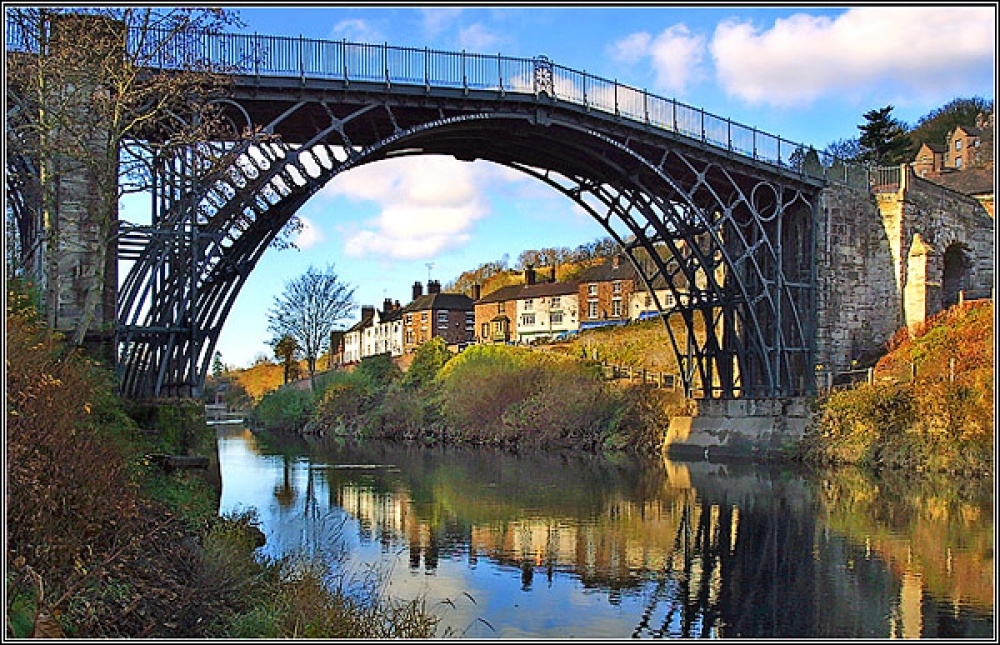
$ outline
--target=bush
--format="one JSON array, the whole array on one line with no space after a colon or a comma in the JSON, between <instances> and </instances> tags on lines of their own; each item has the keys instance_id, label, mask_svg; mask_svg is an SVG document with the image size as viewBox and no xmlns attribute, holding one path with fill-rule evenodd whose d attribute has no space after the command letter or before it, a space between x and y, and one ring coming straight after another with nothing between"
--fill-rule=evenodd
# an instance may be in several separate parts
<instances>
[{"instance_id":1,"label":"bush","mask_svg":"<svg viewBox=\"0 0 1000 645\"><path fill-rule=\"evenodd\" d=\"M306 425L315 408L315 397L311 391L291 388L283 388L264 395L254 411L255 420L266 428L274 430L288 430L297 431Z\"/></svg>"},{"instance_id":2,"label":"bush","mask_svg":"<svg viewBox=\"0 0 1000 645\"><path fill-rule=\"evenodd\" d=\"M137 538L133 525L140 511L134 452L122 451L138 430L116 402L110 374L73 350L64 347L59 336L45 330L24 296L10 292L6 330L7 444L6 464L7 484L6 522L8 567L17 562L17 569L34 571L44 583L45 597L50 601L78 589L88 573L100 568L118 548Z\"/></svg>"},{"instance_id":3,"label":"bush","mask_svg":"<svg viewBox=\"0 0 1000 645\"><path fill-rule=\"evenodd\" d=\"M599 370L591 363L515 347L497 345L472 347L450 361L440 370L443 404L443 417L451 433L459 438L479 443L547 447L573 447L593 449L601 445L620 415L621 402L610 391Z\"/></svg>"}]
</instances>

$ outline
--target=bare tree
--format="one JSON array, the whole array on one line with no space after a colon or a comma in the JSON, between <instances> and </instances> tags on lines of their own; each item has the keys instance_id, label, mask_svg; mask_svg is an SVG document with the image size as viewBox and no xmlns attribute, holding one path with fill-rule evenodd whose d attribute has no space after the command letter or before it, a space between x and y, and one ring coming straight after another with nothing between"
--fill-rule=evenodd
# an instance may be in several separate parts
<instances>
[{"instance_id":1,"label":"bare tree","mask_svg":"<svg viewBox=\"0 0 1000 645\"><path fill-rule=\"evenodd\" d=\"M291 337L298 345L306 359L310 380L314 381L317 359L322 353L328 350L332 331L338 327L340 322L349 316L355 308L354 296L355 288L341 281L335 272L333 265L329 265L322 272L311 266L304 274L287 282L283 292L275 298L271 308L267 312L269 331L274 335L275 345L285 336Z\"/></svg>"},{"instance_id":2,"label":"bare tree","mask_svg":"<svg viewBox=\"0 0 1000 645\"><path fill-rule=\"evenodd\" d=\"M71 336L74 344L80 345L97 318L107 325L115 319L116 246L119 203L125 193L151 191L154 162L176 156L197 154L191 172L207 176L214 166L222 169L232 161L205 141L234 141L246 136L226 120L216 101L230 84L228 71L205 58L194 44L200 34L240 24L235 14L220 9L111 7L103 8L14 8L7 10L7 169L15 188L8 187L8 197L15 196L6 216L16 229L5 245L22 259L16 264L8 254L7 263L37 279L49 325L60 329L60 298L68 280L74 281L83 301ZM66 186L74 182L79 186L73 195L83 203L68 203ZM67 218L68 208L79 212Z\"/></svg>"}]
</instances>

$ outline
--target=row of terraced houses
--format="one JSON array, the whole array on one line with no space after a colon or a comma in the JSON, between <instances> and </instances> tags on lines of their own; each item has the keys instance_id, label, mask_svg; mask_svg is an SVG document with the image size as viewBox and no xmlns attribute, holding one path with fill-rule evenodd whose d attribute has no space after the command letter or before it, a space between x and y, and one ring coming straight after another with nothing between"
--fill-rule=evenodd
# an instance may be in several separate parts
<instances>
[{"instance_id":1,"label":"row of terraced houses","mask_svg":"<svg viewBox=\"0 0 1000 645\"><path fill-rule=\"evenodd\" d=\"M411 301L406 306L387 298L381 308L363 305L360 320L343 334L341 352L343 363L351 364L365 357L387 353L404 361L421 343L439 336L454 350L478 343L526 344L560 337L593 327L622 324L655 316L675 305L674 292L663 283L650 292L626 257L618 255L584 271L575 281L558 282L554 266L541 270L529 267L523 273L523 283L502 287L485 295L475 285L472 295L442 292L439 281L428 281L426 294L421 282L414 282Z\"/></svg>"}]
</instances>

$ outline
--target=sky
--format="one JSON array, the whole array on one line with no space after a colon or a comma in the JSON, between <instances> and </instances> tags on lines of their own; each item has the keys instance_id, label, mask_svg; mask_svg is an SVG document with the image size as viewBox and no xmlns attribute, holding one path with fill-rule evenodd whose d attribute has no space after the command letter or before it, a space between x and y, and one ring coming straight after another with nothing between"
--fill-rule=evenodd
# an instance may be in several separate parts
<instances>
[{"instance_id":1,"label":"sky","mask_svg":"<svg viewBox=\"0 0 1000 645\"><path fill-rule=\"evenodd\" d=\"M523 57L543 55L560 65L642 89L789 140L822 149L834 141L856 137L865 112L892 104L892 116L910 125L957 97L994 100L996 81L996 5L775 6L731 5L723 6L592 5L570 6L434 6L299 5L228 7L246 25L237 31ZM354 287L356 304L380 306L386 297L407 304L414 281L438 280L445 286L463 271L507 256L512 266L523 250L550 247L575 247L607 235L601 226L564 196L523 174L483 161L468 163L451 158L423 156L368 164L334 177L296 213L305 226L290 250L268 249L248 279L222 329L217 348L226 367L247 367L261 357L273 358L266 313L289 281L313 268L333 267L340 280ZM345 330L357 320L357 314L341 323Z\"/></svg>"}]
</instances>

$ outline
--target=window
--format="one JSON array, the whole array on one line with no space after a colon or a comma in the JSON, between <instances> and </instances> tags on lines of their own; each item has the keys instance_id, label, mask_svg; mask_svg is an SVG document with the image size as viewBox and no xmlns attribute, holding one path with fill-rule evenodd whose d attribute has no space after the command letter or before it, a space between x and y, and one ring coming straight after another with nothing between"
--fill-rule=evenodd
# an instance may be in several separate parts
<instances>
[{"instance_id":1,"label":"window","mask_svg":"<svg viewBox=\"0 0 1000 645\"><path fill-rule=\"evenodd\" d=\"M593 283L589 284L588 285L588 296L597 296L598 292L598 285Z\"/></svg>"},{"instance_id":2,"label":"window","mask_svg":"<svg viewBox=\"0 0 1000 645\"><path fill-rule=\"evenodd\" d=\"M622 290L622 286L621 281L614 281L612 284L612 289L613 293L618 294L620 294Z\"/></svg>"},{"instance_id":3,"label":"window","mask_svg":"<svg viewBox=\"0 0 1000 645\"><path fill-rule=\"evenodd\" d=\"M411 314L406 314L405 319L405 323L408 325L412 324L413 320L413 315Z\"/></svg>"},{"instance_id":4,"label":"window","mask_svg":"<svg viewBox=\"0 0 1000 645\"><path fill-rule=\"evenodd\" d=\"M421 318L423 322L427 322L429 317L429 312L427 311L423 311L421 315Z\"/></svg>"},{"instance_id":5,"label":"window","mask_svg":"<svg viewBox=\"0 0 1000 645\"><path fill-rule=\"evenodd\" d=\"M963 160L962 157L956 157L955 162L955 167L957 168L961 168Z\"/></svg>"},{"instance_id":6,"label":"window","mask_svg":"<svg viewBox=\"0 0 1000 645\"><path fill-rule=\"evenodd\" d=\"M524 300L524 310L529 311L533 309L533 300L529 298Z\"/></svg>"},{"instance_id":7,"label":"window","mask_svg":"<svg viewBox=\"0 0 1000 645\"><path fill-rule=\"evenodd\" d=\"M588 318L592 319L596 319L598 316L598 304L596 301L588 302Z\"/></svg>"},{"instance_id":8,"label":"window","mask_svg":"<svg viewBox=\"0 0 1000 645\"><path fill-rule=\"evenodd\" d=\"M675 299L673 293L669 293L665 295L663 306L666 308L671 308L675 306Z\"/></svg>"},{"instance_id":9,"label":"window","mask_svg":"<svg viewBox=\"0 0 1000 645\"><path fill-rule=\"evenodd\" d=\"M481 328L481 337L486 338L489 334L489 323L482 323Z\"/></svg>"},{"instance_id":10,"label":"window","mask_svg":"<svg viewBox=\"0 0 1000 645\"><path fill-rule=\"evenodd\" d=\"M535 325L535 316L534 312L529 314L522 314L521 321L521 325L526 326L531 326Z\"/></svg>"},{"instance_id":11,"label":"window","mask_svg":"<svg viewBox=\"0 0 1000 645\"><path fill-rule=\"evenodd\" d=\"M563 312L553 312L550 316L550 320L551 324L556 325L561 325L563 322Z\"/></svg>"},{"instance_id":12,"label":"window","mask_svg":"<svg viewBox=\"0 0 1000 645\"><path fill-rule=\"evenodd\" d=\"M612 300L612 317L622 317L622 302L620 298L616 298Z\"/></svg>"},{"instance_id":13,"label":"window","mask_svg":"<svg viewBox=\"0 0 1000 645\"><path fill-rule=\"evenodd\" d=\"M447 326L449 318L449 312L445 310L438 312L437 317L437 322L439 326Z\"/></svg>"},{"instance_id":14,"label":"window","mask_svg":"<svg viewBox=\"0 0 1000 645\"><path fill-rule=\"evenodd\" d=\"M407 344L413 344L414 340L414 334L412 330L408 329L407 329L405 333L406 338L405 340Z\"/></svg>"},{"instance_id":15,"label":"window","mask_svg":"<svg viewBox=\"0 0 1000 645\"><path fill-rule=\"evenodd\" d=\"M553 296L550 301L550 309L559 309L561 306L561 296Z\"/></svg>"},{"instance_id":16,"label":"window","mask_svg":"<svg viewBox=\"0 0 1000 645\"><path fill-rule=\"evenodd\" d=\"M474 328L475 320L474 313L470 312L467 312L465 318L465 323L466 331L471 333L474 332Z\"/></svg>"},{"instance_id":17,"label":"window","mask_svg":"<svg viewBox=\"0 0 1000 645\"><path fill-rule=\"evenodd\" d=\"M955 141L955 150L958 151L962 149L962 139L961 141L960 139Z\"/></svg>"}]
</instances>

